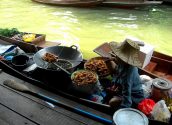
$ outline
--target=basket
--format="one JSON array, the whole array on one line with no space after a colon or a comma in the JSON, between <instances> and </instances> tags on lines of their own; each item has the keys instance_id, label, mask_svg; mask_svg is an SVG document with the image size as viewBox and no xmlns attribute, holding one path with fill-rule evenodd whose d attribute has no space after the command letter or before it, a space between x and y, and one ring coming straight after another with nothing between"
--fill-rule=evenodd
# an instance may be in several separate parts
<instances>
[{"instance_id":1,"label":"basket","mask_svg":"<svg viewBox=\"0 0 172 125\"><path fill-rule=\"evenodd\" d=\"M92 58L86 61L84 65L84 69L94 71L92 72L96 72L99 77L99 78L103 78L111 74L112 70L111 72L110 65L110 59L107 57L95 57L93 58ZM96 60L103 60L103 61L96 64L96 62L95 64Z\"/></svg>"},{"instance_id":2,"label":"basket","mask_svg":"<svg viewBox=\"0 0 172 125\"><path fill-rule=\"evenodd\" d=\"M79 92L86 94L91 94L95 91L97 83L98 83L98 75L94 72L87 70L78 70L74 72L73 72L71 76L72 83L73 89ZM96 79L95 82L87 84L83 83L85 84L79 84L74 81L74 78L76 74L81 73L83 72L93 73L91 74L95 75ZM83 79L85 78L83 77L82 77Z\"/></svg>"}]
</instances>

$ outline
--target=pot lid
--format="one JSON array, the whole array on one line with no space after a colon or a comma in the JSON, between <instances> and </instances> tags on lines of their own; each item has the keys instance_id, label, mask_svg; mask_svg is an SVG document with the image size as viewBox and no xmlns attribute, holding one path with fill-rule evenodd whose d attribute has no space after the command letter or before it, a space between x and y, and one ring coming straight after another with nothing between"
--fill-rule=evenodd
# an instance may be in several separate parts
<instances>
[{"instance_id":1,"label":"pot lid","mask_svg":"<svg viewBox=\"0 0 172 125\"><path fill-rule=\"evenodd\" d=\"M172 83L171 82L164 79L157 78L152 81L154 87L156 87L160 89L167 90L172 88Z\"/></svg>"},{"instance_id":2,"label":"pot lid","mask_svg":"<svg viewBox=\"0 0 172 125\"><path fill-rule=\"evenodd\" d=\"M131 108L123 108L125 109L120 109L114 113L113 118L113 122L114 120L115 125L148 125L148 118L143 113L138 110Z\"/></svg>"}]
</instances>

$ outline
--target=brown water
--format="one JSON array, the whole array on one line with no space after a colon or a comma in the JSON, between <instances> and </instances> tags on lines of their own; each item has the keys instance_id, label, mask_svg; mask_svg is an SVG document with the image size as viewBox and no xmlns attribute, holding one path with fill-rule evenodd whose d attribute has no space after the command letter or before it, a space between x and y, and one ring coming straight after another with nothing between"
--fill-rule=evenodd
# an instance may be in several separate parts
<instances>
[{"instance_id":1,"label":"brown water","mask_svg":"<svg viewBox=\"0 0 172 125\"><path fill-rule=\"evenodd\" d=\"M79 46L81 50L84 54L85 58L96 55L92 51L95 47L104 42L115 41L119 42L124 40L128 36L133 36L153 45L157 51L160 51L167 54L172 55L172 44L171 46L172 38L172 6L162 5L150 7L132 9L132 10L127 9L107 8L103 7L89 8L82 8L62 7L46 5L33 2L30 0L0 0L0 28L10 28L15 27L22 31L40 33L47 34L47 40L57 41L69 46L75 44Z\"/></svg>"}]
</instances>

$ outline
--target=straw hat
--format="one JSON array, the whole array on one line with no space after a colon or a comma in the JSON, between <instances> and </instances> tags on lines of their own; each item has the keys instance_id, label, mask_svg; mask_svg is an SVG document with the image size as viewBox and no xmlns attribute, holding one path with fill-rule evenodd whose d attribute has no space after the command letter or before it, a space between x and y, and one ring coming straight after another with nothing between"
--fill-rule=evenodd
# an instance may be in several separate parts
<instances>
[{"instance_id":1,"label":"straw hat","mask_svg":"<svg viewBox=\"0 0 172 125\"><path fill-rule=\"evenodd\" d=\"M120 58L120 59L128 64L138 67L142 67L142 64L140 60L139 53L140 48L138 44L138 43L135 42L130 39L126 39L125 41L120 43L112 42L109 43L112 50L112 53L111 54L116 56Z\"/></svg>"}]
</instances>

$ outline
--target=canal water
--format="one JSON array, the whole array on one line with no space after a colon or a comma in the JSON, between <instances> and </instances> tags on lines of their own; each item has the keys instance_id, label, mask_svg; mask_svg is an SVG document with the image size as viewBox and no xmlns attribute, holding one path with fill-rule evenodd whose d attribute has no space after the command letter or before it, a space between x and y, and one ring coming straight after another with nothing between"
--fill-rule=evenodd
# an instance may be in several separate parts
<instances>
[{"instance_id":1,"label":"canal water","mask_svg":"<svg viewBox=\"0 0 172 125\"><path fill-rule=\"evenodd\" d=\"M104 42L115 41L119 42L124 40L128 36L132 36L140 39L154 46L156 50L166 54L172 55L172 44L171 46L172 38L172 6L162 5L155 6L151 7L138 8L132 9L122 9L101 7L89 8L83 8L63 7L46 5L33 2L30 0L0 0L0 28L17 28L21 31L40 33L47 34L47 40L56 41L69 46L75 44L79 46L81 50L84 54L85 58L96 55L92 51L94 48Z\"/></svg>"}]
</instances>

